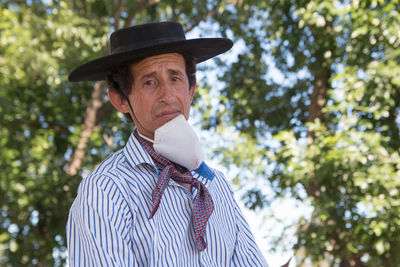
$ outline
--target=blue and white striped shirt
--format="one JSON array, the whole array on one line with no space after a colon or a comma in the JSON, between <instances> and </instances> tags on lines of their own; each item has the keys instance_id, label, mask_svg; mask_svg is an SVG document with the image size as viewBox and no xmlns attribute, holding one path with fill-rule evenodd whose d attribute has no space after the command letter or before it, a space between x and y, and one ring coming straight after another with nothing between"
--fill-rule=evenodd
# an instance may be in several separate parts
<instances>
[{"instance_id":1,"label":"blue and white striped shirt","mask_svg":"<svg viewBox=\"0 0 400 267\"><path fill-rule=\"evenodd\" d=\"M202 253L196 250L193 239L192 214L193 201L197 193L196 188L191 192L171 179L163 195L159 208L152 219L148 219L152 206L152 193L158 179L158 171L151 158L132 134L126 146L106 159L81 182L77 196L70 210L67 226L67 240L70 266L182 266L268 266L255 242L249 227L233 197L233 193L221 172L204 167L192 172L192 175L206 186L212 197L215 207L207 225L205 239L207 247Z\"/></svg>"}]
</instances>

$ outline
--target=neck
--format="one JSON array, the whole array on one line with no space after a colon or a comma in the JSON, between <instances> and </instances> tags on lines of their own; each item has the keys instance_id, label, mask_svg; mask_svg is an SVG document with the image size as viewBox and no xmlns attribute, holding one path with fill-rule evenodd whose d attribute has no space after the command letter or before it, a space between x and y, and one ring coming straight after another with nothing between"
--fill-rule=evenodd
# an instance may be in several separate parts
<instances>
[{"instance_id":1,"label":"neck","mask_svg":"<svg viewBox=\"0 0 400 267\"><path fill-rule=\"evenodd\" d=\"M137 130L138 135L142 138L149 143L154 144L154 140L147 137L143 135Z\"/></svg>"}]
</instances>

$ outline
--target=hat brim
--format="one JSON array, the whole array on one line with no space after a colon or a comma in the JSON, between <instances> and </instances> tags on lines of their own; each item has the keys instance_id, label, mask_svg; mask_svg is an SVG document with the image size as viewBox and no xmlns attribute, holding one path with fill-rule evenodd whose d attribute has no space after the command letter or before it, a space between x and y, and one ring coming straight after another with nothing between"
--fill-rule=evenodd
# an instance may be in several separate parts
<instances>
[{"instance_id":1,"label":"hat brim","mask_svg":"<svg viewBox=\"0 0 400 267\"><path fill-rule=\"evenodd\" d=\"M180 53L186 55L190 55L194 57L197 64L225 52L231 48L233 44L231 40L226 38L200 38L198 39L193 39L156 45L116 54L111 54L88 62L72 70L68 77L69 82L90 81L98 81L105 80L107 71L119 65L142 59L156 55L170 53Z\"/></svg>"}]
</instances>

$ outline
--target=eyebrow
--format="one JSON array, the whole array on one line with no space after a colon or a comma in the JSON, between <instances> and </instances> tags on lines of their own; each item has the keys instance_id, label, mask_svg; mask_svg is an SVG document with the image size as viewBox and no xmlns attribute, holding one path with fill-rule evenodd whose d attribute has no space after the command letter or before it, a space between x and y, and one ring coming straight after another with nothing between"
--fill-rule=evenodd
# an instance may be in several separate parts
<instances>
[{"instance_id":1,"label":"eyebrow","mask_svg":"<svg viewBox=\"0 0 400 267\"><path fill-rule=\"evenodd\" d=\"M182 71L173 69L168 69L168 72L176 75L183 75Z\"/></svg>"},{"instance_id":2,"label":"eyebrow","mask_svg":"<svg viewBox=\"0 0 400 267\"><path fill-rule=\"evenodd\" d=\"M168 72L174 74L179 75L183 75L183 72L179 70L172 69L168 69ZM155 71L148 73L143 75L142 78L146 78L150 77L155 76L157 72Z\"/></svg>"},{"instance_id":3,"label":"eyebrow","mask_svg":"<svg viewBox=\"0 0 400 267\"><path fill-rule=\"evenodd\" d=\"M153 72L146 74L142 75L142 77L140 77L140 79L147 78L155 76L156 72L154 70Z\"/></svg>"},{"instance_id":4,"label":"eyebrow","mask_svg":"<svg viewBox=\"0 0 400 267\"><path fill-rule=\"evenodd\" d=\"M168 71L170 74L179 75L183 76L183 72L179 70L173 69L168 69ZM156 71L153 71L153 72L145 74L141 77L141 79L145 78L154 77L156 75Z\"/></svg>"}]
</instances>

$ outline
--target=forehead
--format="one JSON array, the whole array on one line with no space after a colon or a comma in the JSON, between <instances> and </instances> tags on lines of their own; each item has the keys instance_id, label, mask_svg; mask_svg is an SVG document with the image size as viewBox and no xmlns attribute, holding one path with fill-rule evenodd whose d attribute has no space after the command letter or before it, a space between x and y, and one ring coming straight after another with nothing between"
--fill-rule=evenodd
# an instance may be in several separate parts
<instances>
[{"instance_id":1,"label":"forehead","mask_svg":"<svg viewBox=\"0 0 400 267\"><path fill-rule=\"evenodd\" d=\"M133 64L130 69L133 75L138 74L144 73L150 71L157 71L161 67L165 67L169 69L184 70L185 64L184 58L181 54L177 53L169 53L167 54L162 54L146 58L138 62Z\"/></svg>"}]
</instances>

